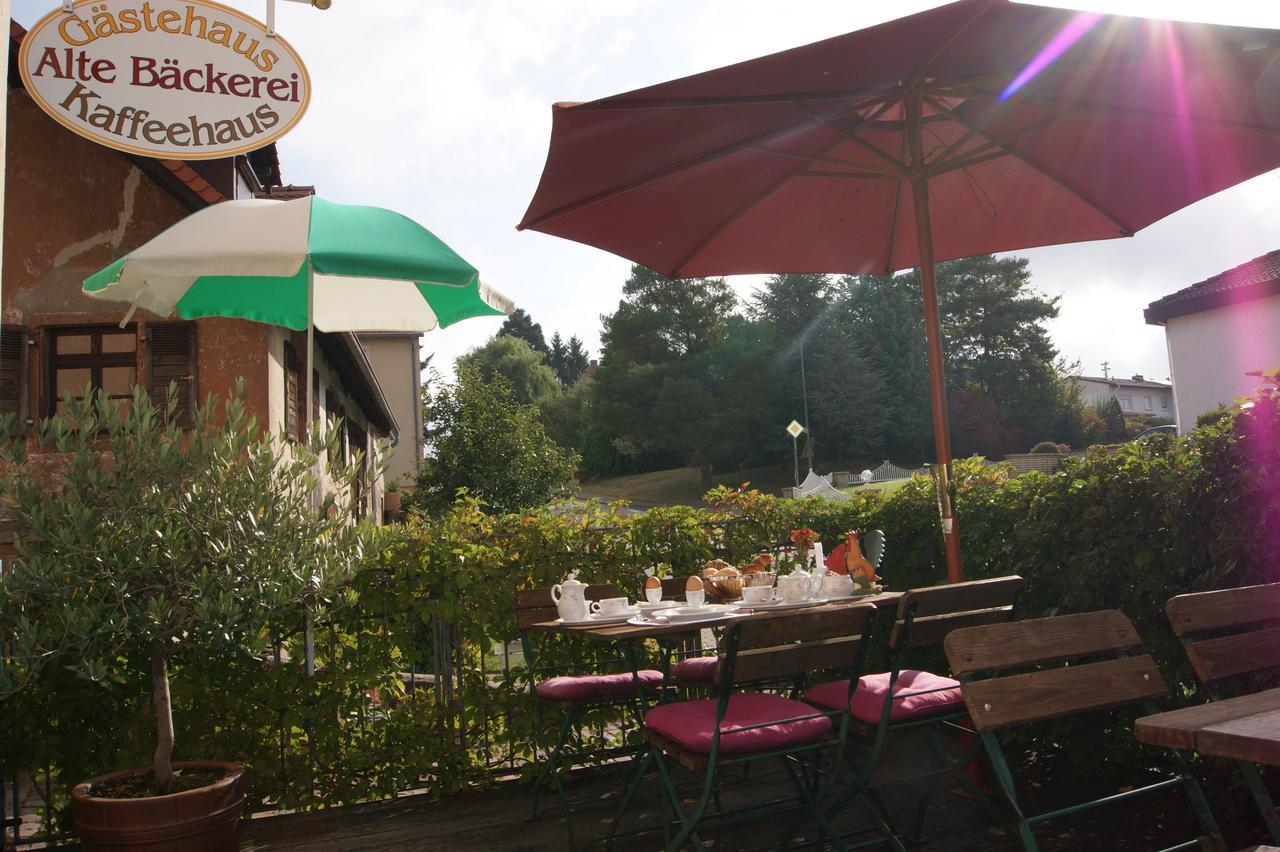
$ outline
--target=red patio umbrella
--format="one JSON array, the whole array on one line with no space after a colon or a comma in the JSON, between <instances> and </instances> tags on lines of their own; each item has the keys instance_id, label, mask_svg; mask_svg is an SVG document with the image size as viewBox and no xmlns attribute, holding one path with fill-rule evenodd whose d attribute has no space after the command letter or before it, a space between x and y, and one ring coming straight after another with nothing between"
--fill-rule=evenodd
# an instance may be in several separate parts
<instances>
[{"instance_id":1,"label":"red patio umbrella","mask_svg":"<svg viewBox=\"0 0 1280 852\"><path fill-rule=\"evenodd\" d=\"M606 249L672 277L781 272L886 273L915 266L921 269L937 461L943 470L942 511L949 580L961 579L960 551L946 470L951 460L934 269L938 260L1062 243L1126 236L1197 200L1280 165L1280 31L1116 17L993 0L963 0L925 12L788 51L588 103L555 104L551 147L538 189L520 225Z\"/></svg>"}]
</instances>

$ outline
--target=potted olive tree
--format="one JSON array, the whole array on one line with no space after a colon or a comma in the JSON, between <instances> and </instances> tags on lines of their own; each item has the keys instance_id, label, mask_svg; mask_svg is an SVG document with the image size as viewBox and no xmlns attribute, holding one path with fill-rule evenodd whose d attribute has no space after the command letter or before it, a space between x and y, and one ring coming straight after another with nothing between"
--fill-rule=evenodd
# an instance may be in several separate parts
<instances>
[{"instance_id":1,"label":"potted olive tree","mask_svg":"<svg viewBox=\"0 0 1280 852\"><path fill-rule=\"evenodd\" d=\"M0 697L65 681L67 672L108 689L149 682L150 700L137 702L154 716L155 746L151 767L127 769L88 780L72 789L73 816L83 849L236 849L244 800L242 767L223 761L174 761L175 737L169 686L171 662L198 654L265 654L267 619L288 612L301 617L348 577L360 555L358 532L350 527L345 494L318 496L315 472L323 447L292 445L265 433L245 409L242 387L223 405L211 397L194 415L191 429L168 422L167 412L178 410L176 391L158 407L141 388L123 405L94 394L85 401L66 400L63 412L39 425L40 456L28 455L20 439L0 448L0 502L19 530L21 560L0 582L0 638L12 651L0 673ZM353 470L342 470L331 480L350 483ZM145 678L125 670L131 664L148 672Z\"/></svg>"}]
</instances>

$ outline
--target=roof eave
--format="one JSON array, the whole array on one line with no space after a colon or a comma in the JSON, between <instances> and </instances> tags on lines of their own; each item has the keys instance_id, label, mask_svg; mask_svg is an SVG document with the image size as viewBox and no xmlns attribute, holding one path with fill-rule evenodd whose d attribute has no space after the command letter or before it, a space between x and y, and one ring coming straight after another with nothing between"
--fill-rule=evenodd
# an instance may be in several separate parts
<instances>
[{"instance_id":1,"label":"roof eave","mask_svg":"<svg viewBox=\"0 0 1280 852\"><path fill-rule=\"evenodd\" d=\"M1147 324L1166 326L1169 320L1202 312L1248 303L1280 294L1280 279L1273 279L1244 287L1169 300L1162 299L1152 303L1144 311L1144 318Z\"/></svg>"}]
</instances>

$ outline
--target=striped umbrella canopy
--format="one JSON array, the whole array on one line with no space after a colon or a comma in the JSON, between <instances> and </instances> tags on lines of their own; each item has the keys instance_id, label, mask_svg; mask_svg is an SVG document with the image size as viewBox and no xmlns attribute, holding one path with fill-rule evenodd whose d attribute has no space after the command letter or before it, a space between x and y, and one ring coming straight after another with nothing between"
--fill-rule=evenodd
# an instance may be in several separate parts
<instances>
[{"instance_id":1,"label":"striped umbrella canopy","mask_svg":"<svg viewBox=\"0 0 1280 852\"><path fill-rule=\"evenodd\" d=\"M513 311L512 301L481 279L477 269L424 227L405 216L383 208L342 204L312 196L290 201L260 199L225 201L193 214L85 280L82 290L91 297L131 304L165 317L173 313L188 319L213 316L236 317L302 330L313 328L328 332L385 331L425 332L472 317L504 315Z\"/></svg>"}]
</instances>

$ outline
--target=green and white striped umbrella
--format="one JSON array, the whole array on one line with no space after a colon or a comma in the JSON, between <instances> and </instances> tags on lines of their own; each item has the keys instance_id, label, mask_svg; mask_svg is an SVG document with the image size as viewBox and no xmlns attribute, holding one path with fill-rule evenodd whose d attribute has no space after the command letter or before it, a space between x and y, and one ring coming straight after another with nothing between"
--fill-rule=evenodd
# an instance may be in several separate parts
<instances>
[{"instance_id":1,"label":"green and white striped umbrella","mask_svg":"<svg viewBox=\"0 0 1280 852\"><path fill-rule=\"evenodd\" d=\"M165 317L175 312L185 319L213 316L235 317L285 326L295 330L424 332L475 316L498 316L512 312L512 302L480 278L478 270L422 226L404 216L382 208L339 204L313 196L290 201L254 200L223 201L191 215L84 281L83 290L90 297L127 303Z\"/></svg>"}]
</instances>

